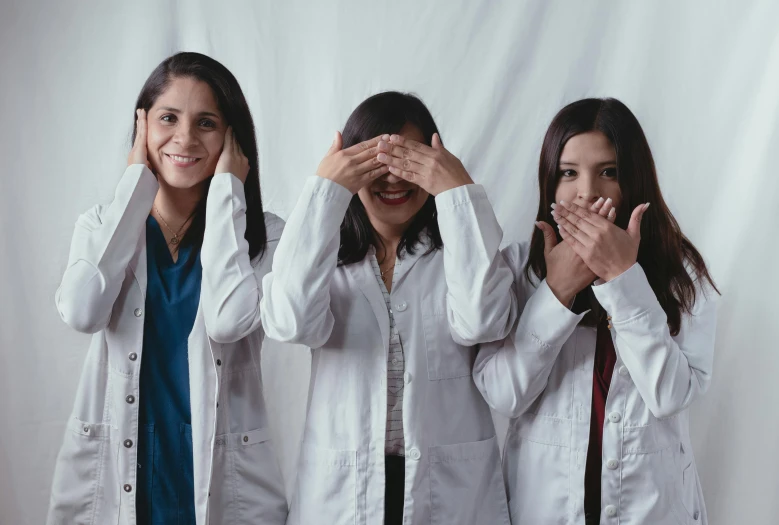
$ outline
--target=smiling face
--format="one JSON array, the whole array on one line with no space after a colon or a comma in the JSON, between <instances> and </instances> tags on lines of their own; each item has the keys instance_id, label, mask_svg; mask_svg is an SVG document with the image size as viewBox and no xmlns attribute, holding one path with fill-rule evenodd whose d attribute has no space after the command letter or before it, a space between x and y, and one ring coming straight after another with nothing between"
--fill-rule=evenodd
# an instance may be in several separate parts
<instances>
[{"instance_id":1,"label":"smiling face","mask_svg":"<svg viewBox=\"0 0 779 525\"><path fill-rule=\"evenodd\" d=\"M617 178L616 151L606 135L598 131L591 131L574 136L567 141L560 156L558 165L559 173L558 183L555 193L555 202L564 201L588 208L602 196L604 200L611 198L615 208L619 208L622 200L622 195Z\"/></svg>"},{"instance_id":2,"label":"smiling face","mask_svg":"<svg viewBox=\"0 0 779 525\"><path fill-rule=\"evenodd\" d=\"M148 157L153 171L170 186L179 189L192 188L200 184L213 175L223 146L226 124L211 88L204 82L188 77L176 77L171 80L167 88L156 100L147 113L148 131Z\"/></svg>"},{"instance_id":3,"label":"smiling face","mask_svg":"<svg viewBox=\"0 0 779 525\"><path fill-rule=\"evenodd\" d=\"M392 174L388 174L377 179L370 185L359 190L358 195L364 206L367 215L374 229L378 231L397 230L403 231L410 223L426 202L429 194L418 186ZM424 136L418 128L409 124L405 124L398 134L408 139L422 143L426 143Z\"/></svg>"}]
</instances>

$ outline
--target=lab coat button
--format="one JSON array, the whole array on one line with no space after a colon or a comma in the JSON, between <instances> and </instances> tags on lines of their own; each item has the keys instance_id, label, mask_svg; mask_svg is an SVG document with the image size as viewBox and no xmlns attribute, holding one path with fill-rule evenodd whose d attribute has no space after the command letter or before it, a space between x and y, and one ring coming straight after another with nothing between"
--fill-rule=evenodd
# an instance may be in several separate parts
<instances>
[{"instance_id":1,"label":"lab coat button","mask_svg":"<svg viewBox=\"0 0 779 525\"><path fill-rule=\"evenodd\" d=\"M393 358L391 362L392 362L393 365L397 365L399 362L400 361L396 358Z\"/></svg>"},{"instance_id":2,"label":"lab coat button","mask_svg":"<svg viewBox=\"0 0 779 525\"><path fill-rule=\"evenodd\" d=\"M607 468L610 470L614 470L618 468L619 463L617 460L613 459L609 459L606 463Z\"/></svg>"},{"instance_id":3,"label":"lab coat button","mask_svg":"<svg viewBox=\"0 0 779 525\"><path fill-rule=\"evenodd\" d=\"M135 401L135 397L132 395L128 395L126 398L126 402L129 404L133 404Z\"/></svg>"},{"instance_id":4,"label":"lab coat button","mask_svg":"<svg viewBox=\"0 0 779 525\"><path fill-rule=\"evenodd\" d=\"M125 440L123 444L124 444L125 448L131 448L133 444L132 440L128 439L126 440Z\"/></svg>"},{"instance_id":5,"label":"lab coat button","mask_svg":"<svg viewBox=\"0 0 779 525\"><path fill-rule=\"evenodd\" d=\"M624 366L620 366L618 370L619 375L623 376L627 376L628 375L628 371L626 367Z\"/></svg>"},{"instance_id":6,"label":"lab coat button","mask_svg":"<svg viewBox=\"0 0 779 525\"><path fill-rule=\"evenodd\" d=\"M404 375L404 380L406 384L409 384L411 382L412 378L412 377L410 372L406 372Z\"/></svg>"},{"instance_id":7,"label":"lab coat button","mask_svg":"<svg viewBox=\"0 0 779 525\"><path fill-rule=\"evenodd\" d=\"M128 355L129 360L134 361L138 360L137 359L137 354L133 352Z\"/></svg>"},{"instance_id":8,"label":"lab coat button","mask_svg":"<svg viewBox=\"0 0 779 525\"><path fill-rule=\"evenodd\" d=\"M134 311L134 315L137 317L141 317L143 313L143 310L139 308L136 308Z\"/></svg>"},{"instance_id":9,"label":"lab coat button","mask_svg":"<svg viewBox=\"0 0 779 525\"><path fill-rule=\"evenodd\" d=\"M612 423L616 423L620 421L621 419L621 415L617 412L613 412L609 414L609 419Z\"/></svg>"},{"instance_id":10,"label":"lab coat button","mask_svg":"<svg viewBox=\"0 0 779 525\"><path fill-rule=\"evenodd\" d=\"M614 505L609 505L605 507L605 512L608 517L613 517L617 515L617 509Z\"/></svg>"},{"instance_id":11,"label":"lab coat button","mask_svg":"<svg viewBox=\"0 0 779 525\"><path fill-rule=\"evenodd\" d=\"M84 425L83 430L85 433L89 433L90 428L89 426L85 426Z\"/></svg>"},{"instance_id":12,"label":"lab coat button","mask_svg":"<svg viewBox=\"0 0 779 525\"><path fill-rule=\"evenodd\" d=\"M421 454L419 450L415 448L412 448L409 452L409 457L414 460L418 460L421 458Z\"/></svg>"},{"instance_id":13,"label":"lab coat button","mask_svg":"<svg viewBox=\"0 0 779 525\"><path fill-rule=\"evenodd\" d=\"M123 488L124 488L124 491L128 493L132 491L132 486L129 484L125 484Z\"/></svg>"},{"instance_id":14,"label":"lab coat button","mask_svg":"<svg viewBox=\"0 0 779 525\"><path fill-rule=\"evenodd\" d=\"M221 359L217 359L216 361L216 365L219 366L221 366L222 362L221 363Z\"/></svg>"},{"instance_id":15,"label":"lab coat button","mask_svg":"<svg viewBox=\"0 0 779 525\"><path fill-rule=\"evenodd\" d=\"M406 310L407 308L407 304L406 302L402 302L396 305L396 307L397 311L402 312Z\"/></svg>"},{"instance_id":16,"label":"lab coat button","mask_svg":"<svg viewBox=\"0 0 779 525\"><path fill-rule=\"evenodd\" d=\"M699 511L695 511L693 516L693 520L696 521L699 519Z\"/></svg>"}]
</instances>

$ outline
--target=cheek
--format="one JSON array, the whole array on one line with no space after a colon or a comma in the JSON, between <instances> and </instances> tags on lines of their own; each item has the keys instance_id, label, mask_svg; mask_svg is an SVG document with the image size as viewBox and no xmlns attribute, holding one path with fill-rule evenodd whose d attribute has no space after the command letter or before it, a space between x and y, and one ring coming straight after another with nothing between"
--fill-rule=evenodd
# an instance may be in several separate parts
<instances>
[{"instance_id":1,"label":"cheek","mask_svg":"<svg viewBox=\"0 0 779 525\"><path fill-rule=\"evenodd\" d=\"M569 183L560 183L557 187L555 194L555 202L558 203L562 200L568 202L572 202L576 199L577 195L577 189L575 184Z\"/></svg>"}]
</instances>

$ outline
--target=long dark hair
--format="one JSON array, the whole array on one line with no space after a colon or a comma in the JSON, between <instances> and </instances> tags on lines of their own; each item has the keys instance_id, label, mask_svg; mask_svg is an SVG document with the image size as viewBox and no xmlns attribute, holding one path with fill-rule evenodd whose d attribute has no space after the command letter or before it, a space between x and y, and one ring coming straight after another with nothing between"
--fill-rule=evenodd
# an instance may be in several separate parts
<instances>
[{"instance_id":1,"label":"long dark hair","mask_svg":"<svg viewBox=\"0 0 779 525\"><path fill-rule=\"evenodd\" d=\"M697 297L694 280L707 281L719 293L702 257L695 247L684 235L662 196L650 147L638 121L632 112L620 101L612 98L598 99L590 98L571 103L558 112L552 121L544 139L540 158L538 175L540 199L536 220L554 225L550 206L555 200L555 194L561 175L558 163L565 144L572 136L591 131L599 131L609 139L616 152L617 178L622 196L622 202L614 224L626 229L633 209L641 203L652 203L641 221L641 239L637 262L642 266L650 285L667 316L671 335L679 334L682 312L690 313ZM528 262L525 268L526 277L531 278L531 272L540 279L546 278L543 232L535 228L532 238ZM585 294L578 294L574 307L576 311L593 308L583 322L592 325L601 321L604 313L588 287Z\"/></svg>"},{"instance_id":2,"label":"long dark hair","mask_svg":"<svg viewBox=\"0 0 779 525\"><path fill-rule=\"evenodd\" d=\"M249 161L250 168L244 187L246 202L246 228L245 237L249 244L249 254L251 259L264 253L267 238L259 183L258 154L254 124L247 102L238 82L231 72L219 62L205 55L192 52L180 52L168 58L158 65L146 81L137 99L136 108L148 111L174 78L191 78L204 82L209 85L217 101L218 106L227 122L231 126L243 153ZM211 177L205 183L205 188L203 197L196 207L189 228L181 241L181 245L193 244L197 249L201 246L205 228L205 217L206 203ZM137 130L134 123L132 138L134 143Z\"/></svg>"},{"instance_id":3,"label":"long dark hair","mask_svg":"<svg viewBox=\"0 0 779 525\"><path fill-rule=\"evenodd\" d=\"M343 132L343 149L383 134L397 133L407 124L413 125L420 130L427 145L431 144L433 135L439 131L430 112L421 100L414 95L392 91L388 91L371 96L360 104L352 113L345 124ZM370 246L379 242L359 196L355 194L350 203L340 228L340 244L338 256L339 265L345 265L360 261L365 257ZM426 254L441 248L443 244L437 220L437 213L434 196L430 195L423 206L417 213L404 233L397 247L397 256L401 258L403 251L413 254L423 235L428 235L430 246Z\"/></svg>"}]
</instances>

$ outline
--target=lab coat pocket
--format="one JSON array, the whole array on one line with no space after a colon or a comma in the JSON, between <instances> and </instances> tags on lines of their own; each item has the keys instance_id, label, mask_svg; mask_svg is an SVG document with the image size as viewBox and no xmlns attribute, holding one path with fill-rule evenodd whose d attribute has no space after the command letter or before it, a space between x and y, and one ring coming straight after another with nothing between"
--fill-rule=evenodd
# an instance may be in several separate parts
<instances>
[{"instance_id":1,"label":"lab coat pocket","mask_svg":"<svg viewBox=\"0 0 779 525\"><path fill-rule=\"evenodd\" d=\"M509 519L507 499L500 466L500 460L497 438L494 436L486 440L475 442L430 447L430 478L431 524L462 525L509 525Z\"/></svg>"},{"instance_id":2,"label":"lab coat pocket","mask_svg":"<svg viewBox=\"0 0 779 525\"><path fill-rule=\"evenodd\" d=\"M691 456L687 456L685 452L684 445L680 445L680 456L683 467L680 481L681 489L681 499L688 517L688 523L700 523L700 504L698 494L698 482L695 465Z\"/></svg>"},{"instance_id":3,"label":"lab coat pocket","mask_svg":"<svg viewBox=\"0 0 779 525\"><path fill-rule=\"evenodd\" d=\"M457 344L452 337L446 313L445 301L437 300L433 295L422 299L422 319L427 353L428 375L430 380L438 380L465 377L471 376L476 353L475 348Z\"/></svg>"},{"instance_id":4,"label":"lab coat pocket","mask_svg":"<svg viewBox=\"0 0 779 525\"><path fill-rule=\"evenodd\" d=\"M57 461L52 486L51 502L47 524L91 525L96 523L100 515L98 507L103 499L102 486L118 486L116 481L106 477L114 477L116 455L112 453L110 425L84 422L74 417L69 421L61 449ZM111 504L107 500L103 504Z\"/></svg>"},{"instance_id":5,"label":"lab coat pocket","mask_svg":"<svg viewBox=\"0 0 779 525\"><path fill-rule=\"evenodd\" d=\"M286 521L288 508L283 489L283 483L268 429L264 428L237 433L216 436L214 454L214 467L211 488L211 505L210 522L215 525L226 524L234 525L253 524L283 525Z\"/></svg>"},{"instance_id":6,"label":"lab coat pocket","mask_svg":"<svg viewBox=\"0 0 779 525\"><path fill-rule=\"evenodd\" d=\"M304 525L319 523L331 525L354 525L356 521L357 455L355 450L327 449L304 444L301 448L296 489L290 513L289 523Z\"/></svg>"},{"instance_id":7,"label":"lab coat pocket","mask_svg":"<svg viewBox=\"0 0 779 525\"><path fill-rule=\"evenodd\" d=\"M567 519L556 521L551 516L567 516L570 504L569 483L569 474L571 467L571 449L561 443L566 435L570 437L570 426L564 422L527 413L519 419L513 421L514 428L509 431L504 450L504 472L509 490L508 496L512 523L545 525L568 523Z\"/></svg>"}]
</instances>

